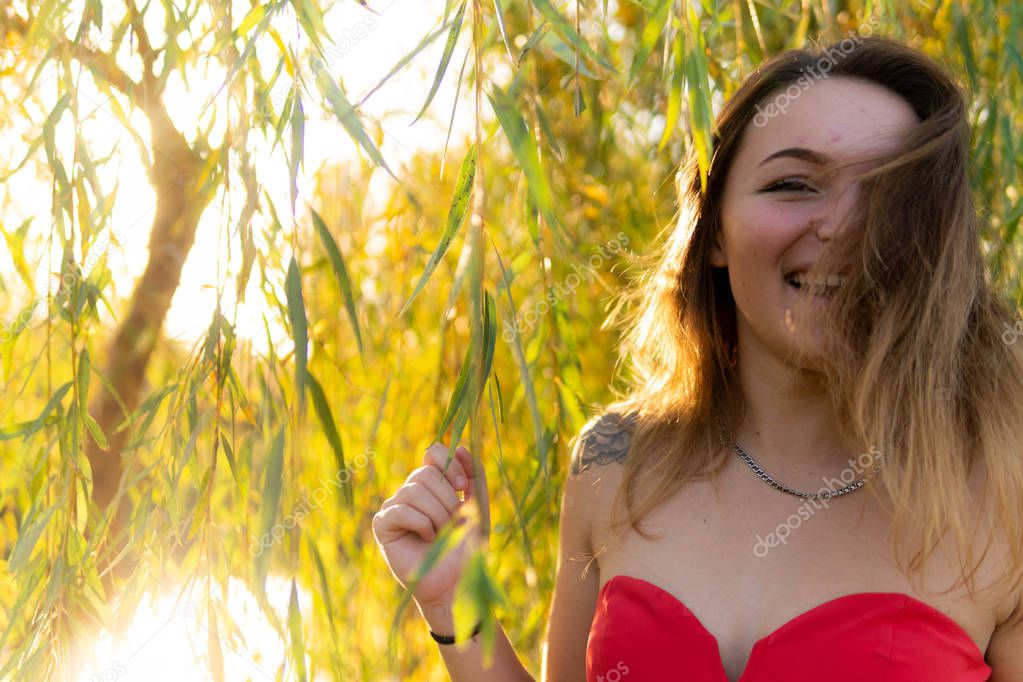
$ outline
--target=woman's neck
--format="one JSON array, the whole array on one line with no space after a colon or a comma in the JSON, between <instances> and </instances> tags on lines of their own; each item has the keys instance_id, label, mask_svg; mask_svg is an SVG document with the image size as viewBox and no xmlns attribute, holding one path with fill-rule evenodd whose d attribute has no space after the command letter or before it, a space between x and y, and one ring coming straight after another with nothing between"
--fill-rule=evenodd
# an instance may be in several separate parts
<instances>
[{"instance_id":1,"label":"woman's neck","mask_svg":"<svg viewBox=\"0 0 1023 682\"><path fill-rule=\"evenodd\" d=\"M780 475L787 471L801 474L812 473L831 475L847 466L849 459L857 457L859 448L843 439L838 419L823 383L823 374L784 363L765 349L755 346L741 349L737 368L746 406L744 418L738 429L737 439L755 458L766 466L772 463Z\"/></svg>"}]
</instances>

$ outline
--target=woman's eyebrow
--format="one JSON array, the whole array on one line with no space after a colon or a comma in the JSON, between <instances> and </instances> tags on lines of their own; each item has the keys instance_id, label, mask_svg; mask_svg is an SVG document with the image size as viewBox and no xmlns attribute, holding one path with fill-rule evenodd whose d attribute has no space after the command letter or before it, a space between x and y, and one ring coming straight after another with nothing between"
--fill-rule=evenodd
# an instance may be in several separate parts
<instances>
[{"instance_id":1,"label":"woman's eyebrow","mask_svg":"<svg viewBox=\"0 0 1023 682\"><path fill-rule=\"evenodd\" d=\"M789 147L773 153L760 162L760 166L775 158L787 157L791 157L803 160L819 165L827 165L830 161L830 157L821 153L806 148L796 147Z\"/></svg>"}]
</instances>

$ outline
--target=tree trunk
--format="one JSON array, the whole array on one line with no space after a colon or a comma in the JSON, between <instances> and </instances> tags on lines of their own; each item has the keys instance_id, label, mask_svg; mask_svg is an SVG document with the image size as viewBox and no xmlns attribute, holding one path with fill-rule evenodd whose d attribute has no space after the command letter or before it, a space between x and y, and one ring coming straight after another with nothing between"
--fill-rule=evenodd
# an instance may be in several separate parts
<instances>
[{"instance_id":1,"label":"tree trunk","mask_svg":"<svg viewBox=\"0 0 1023 682\"><path fill-rule=\"evenodd\" d=\"M90 438L87 451L93 478L93 501L102 509L107 509L115 497L124 467L121 452L131 434L130 428L114 433L120 423L139 406L145 372L181 276L182 267L193 244L199 219L212 198L214 186L202 154L190 148L182 135L173 125L162 104L157 101L145 108L150 121L153 154L150 178L157 197L155 216L152 224L147 265L133 292L127 315L120 323L106 353L106 373L117 397L105 385L96 396L89 410L106 436L109 447L106 451ZM122 501L113 511L109 537L118 545L117 538L126 518L127 509Z\"/></svg>"}]
</instances>

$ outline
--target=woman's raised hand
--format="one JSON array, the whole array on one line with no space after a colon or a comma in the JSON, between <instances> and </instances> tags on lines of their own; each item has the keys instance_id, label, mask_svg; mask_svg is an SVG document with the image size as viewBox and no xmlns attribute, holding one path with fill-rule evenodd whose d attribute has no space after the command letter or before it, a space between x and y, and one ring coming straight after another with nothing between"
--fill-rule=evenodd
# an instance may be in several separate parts
<instances>
[{"instance_id":1,"label":"woman's raised hand","mask_svg":"<svg viewBox=\"0 0 1023 682\"><path fill-rule=\"evenodd\" d=\"M459 526L467 521L466 506L470 500L476 500L478 514L472 528L454 549L449 550L413 587L412 595L419 604L453 604L454 591L469 556L470 544L484 543L489 535L489 503L485 473L466 448L459 446L445 473L443 469L450 448L442 443L435 443L425 451L423 466L413 470L393 495L385 500L371 521L374 535L395 578L407 588L440 532L450 521ZM465 492L465 502L459 502L456 490Z\"/></svg>"}]
</instances>

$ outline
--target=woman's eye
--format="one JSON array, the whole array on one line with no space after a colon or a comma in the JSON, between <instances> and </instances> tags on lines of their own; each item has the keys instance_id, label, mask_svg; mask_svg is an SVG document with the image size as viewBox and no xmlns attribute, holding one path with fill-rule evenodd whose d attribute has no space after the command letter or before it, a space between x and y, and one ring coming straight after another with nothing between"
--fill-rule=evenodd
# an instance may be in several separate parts
<instances>
[{"instance_id":1,"label":"woman's eye","mask_svg":"<svg viewBox=\"0 0 1023 682\"><path fill-rule=\"evenodd\" d=\"M764 192L787 191L815 191L815 190L799 180L791 179L785 179L774 183L763 189Z\"/></svg>"}]
</instances>

